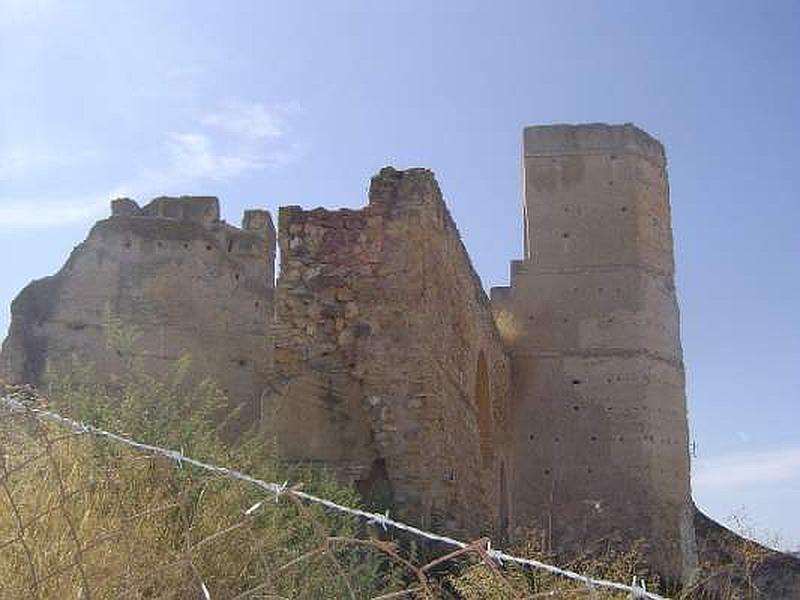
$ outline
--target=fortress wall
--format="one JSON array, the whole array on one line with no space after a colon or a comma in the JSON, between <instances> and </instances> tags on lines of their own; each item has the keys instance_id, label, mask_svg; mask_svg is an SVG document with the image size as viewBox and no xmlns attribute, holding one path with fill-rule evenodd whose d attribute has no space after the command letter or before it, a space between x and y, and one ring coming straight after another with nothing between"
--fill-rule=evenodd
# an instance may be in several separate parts
<instances>
[{"instance_id":1,"label":"fortress wall","mask_svg":"<svg viewBox=\"0 0 800 600\"><path fill-rule=\"evenodd\" d=\"M12 323L0 357L4 377L40 385L49 366L57 367L72 359L94 365L100 380L112 381L124 372L123 359L107 347L105 326L110 316L138 335L132 349L147 373L163 373L183 353L191 354L195 374L215 379L234 402L246 404L243 421L253 423L271 363L271 346L267 338L272 309L275 234L267 211L250 211L243 230L219 221L219 208L216 198L161 198L140 209L133 200L114 200L111 217L95 224L86 240L74 249L64 267L55 275L30 283L12 303Z\"/></svg>"},{"instance_id":2,"label":"fortress wall","mask_svg":"<svg viewBox=\"0 0 800 600\"><path fill-rule=\"evenodd\" d=\"M496 541L516 526L538 530L562 560L597 543L627 545L643 537L653 550L650 560L666 576L688 579L696 562L689 483L688 434L665 159L660 143L631 125L535 126L524 131L525 259L511 262L511 286L493 289L489 303L431 171L384 169L370 181L369 204L360 210L280 209L281 274L274 289L275 232L267 210L245 211L240 229L221 222L218 200L211 197L158 198L142 208L127 198L112 201L112 217L99 222L56 275L30 283L13 302L11 327L0 354L0 374L14 381L41 384L48 367L73 359L94 364L102 381L114 381L125 368L123 358L107 349L105 327L110 316L140 333L133 347L144 369L159 375L185 351L192 355L197 373L216 379L234 400L247 404L238 426L261 422L287 460L323 464L358 487L371 506L392 506L393 514L433 530L467 538L490 532Z\"/></svg>"},{"instance_id":3,"label":"fortress wall","mask_svg":"<svg viewBox=\"0 0 800 600\"><path fill-rule=\"evenodd\" d=\"M435 530L468 535L497 528L508 520L508 504L499 497L511 470L505 443L508 364L485 296L431 172L421 169L399 171L388 168L372 179L368 206L360 210L304 210L294 207L280 209L281 273L277 285L276 384L264 410L267 428L277 435L279 447L288 459L323 463L357 485L370 502L394 506L399 516Z\"/></svg>"},{"instance_id":4,"label":"fortress wall","mask_svg":"<svg viewBox=\"0 0 800 600\"><path fill-rule=\"evenodd\" d=\"M512 357L513 437L516 468L513 492L517 523L542 529L556 549L568 552L605 537L627 543L643 537L657 550L652 561L669 577L688 578L695 564L689 483L688 431L678 313L673 280L673 260L664 154L659 143L633 126L536 126L525 130L526 259L513 263L511 287L493 290L493 308Z\"/></svg>"}]
</instances>

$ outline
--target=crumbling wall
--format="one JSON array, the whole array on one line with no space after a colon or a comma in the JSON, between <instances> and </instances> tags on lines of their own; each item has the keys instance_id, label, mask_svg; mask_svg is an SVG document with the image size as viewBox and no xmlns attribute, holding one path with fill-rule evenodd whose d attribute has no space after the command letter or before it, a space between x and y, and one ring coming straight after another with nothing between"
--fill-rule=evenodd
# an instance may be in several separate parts
<instances>
[{"instance_id":1,"label":"crumbling wall","mask_svg":"<svg viewBox=\"0 0 800 600\"><path fill-rule=\"evenodd\" d=\"M585 550L588 544L601 540L629 544L640 538L649 543L651 561L666 577L689 579L696 565L689 480L688 430L678 310L673 279L672 242L664 151L659 143L636 127L597 125L527 127L524 138L526 258L512 264L511 287L492 290L492 303L513 364L514 455L517 465L513 499L520 525L541 529L555 550Z\"/></svg>"},{"instance_id":2,"label":"crumbling wall","mask_svg":"<svg viewBox=\"0 0 800 600\"><path fill-rule=\"evenodd\" d=\"M281 269L276 295L275 365L277 374L263 411L266 427L276 435L279 449L289 460L321 463L333 469L343 478L355 482L369 502L393 506L399 515L436 530L468 535L504 527L509 514L506 479L511 468L505 443L508 366L487 300L431 172L421 169L402 171L386 168L371 180L368 206L360 210L302 210L297 207L281 208L279 219Z\"/></svg>"},{"instance_id":3,"label":"crumbling wall","mask_svg":"<svg viewBox=\"0 0 800 600\"><path fill-rule=\"evenodd\" d=\"M242 230L221 222L217 198L182 197L157 199L141 208L130 199L112 201L112 216L95 224L85 241L76 247L59 273L30 283L13 302L11 327L0 356L0 369L9 380L41 385L48 366L57 367L72 359L94 365L100 381L112 381L124 372L123 358L106 341L110 319L137 336L131 348L146 371L160 374L185 352L192 356L194 373L215 379L235 403L244 403L243 423L254 421L271 363L271 344L267 341L272 312L275 233L267 211L246 211Z\"/></svg>"},{"instance_id":4,"label":"crumbling wall","mask_svg":"<svg viewBox=\"0 0 800 600\"><path fill-rule=\"evenodd\" d=\"M261 422L287 460L323 464L357 486L371 505L392 506L399 516L438 531L469 537L488 531L501 540L510 525L541 529L554 550L575 549L596 540L627 543L642 537L651 545L653 562L666 576L688 578L694 567L695 555L689 487L688 434L664 152L659 142L632 126L538 126L525 130L525 259L512 263L511 287L493 289L491 308L432 174L425 169L383 170L371 181L368 205L361 210L280 209L281 272L273 305L275 234L267 211L246 211L241 230L221 222L216 197L158 198L143 208L127 198L113 201L111 218L98 222L58 274L29 284L13 303L11 328L0 355L0 372L11 380L40 384L48 366L73 358L94 363L101 378L112 382L124 369L121 358L107 349L105 326L110 317L138 330L137 357L149 372L160 373L185 351L191 354L198 372L216 379L234 400L246 403L242 423Z\"/></svg>"}]
</instances>

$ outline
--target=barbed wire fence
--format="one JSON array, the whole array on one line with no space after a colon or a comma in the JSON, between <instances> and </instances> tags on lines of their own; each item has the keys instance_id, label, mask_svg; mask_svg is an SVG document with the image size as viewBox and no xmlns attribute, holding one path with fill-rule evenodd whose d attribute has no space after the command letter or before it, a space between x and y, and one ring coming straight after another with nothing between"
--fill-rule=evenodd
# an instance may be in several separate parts
<instances>
[{"instance_id":1,"label":"barbed wire fence","mask_svg":"<svg viewBox=\"0 0 800 600\"><path fill-rule=\"evenodd\" d=\"M48 598L219 599L338 598L383 600L460 597L452 577L463 575L480 584L470 598L639 598L666 600L635 579L631 585L591 577L495 549L487 538L466 542L417 528L384 515L354 508L304 491L301 484L267 482L230 468L202 462L179 451L146 444L54 413L26 397L9 394L0 397L0 598ZM539 592L518 584L527 571L565 580L570 585ZM433 558L406 542L414 540L439 550Z\"/></svg>"}]
</instances>

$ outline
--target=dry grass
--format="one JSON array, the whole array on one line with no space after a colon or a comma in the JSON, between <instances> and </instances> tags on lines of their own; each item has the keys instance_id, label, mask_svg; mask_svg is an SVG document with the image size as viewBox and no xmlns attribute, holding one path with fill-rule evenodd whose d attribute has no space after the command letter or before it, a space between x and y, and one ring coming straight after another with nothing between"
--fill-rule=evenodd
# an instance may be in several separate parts
<instances>
[{"instance_id":1,"label":"dry grass","mask_svg":"<svg viewBox=\"0 0 800 600\"><path fill-rule=\"evenodd\" d=\"M541 571L522 570L512 567L504 568L505 580L500 586L496 575L484 565L472 565L465 568L457 575L452 577L453 585L465 600L498 600L508 598L555 598L570 600L593 598L600 599L628 599L629 595L599 588L589 589L585 584ZM645 580L649 591L659 591L659 579L647 569L642 559L641 544L637 543L622 551L607 547L601 552L580 557L560 566L596 579L602 579L629 584L635 576L638 581ZM545 552L541 546L542 534L530 530L527 534L519 533L516 537L525 539L513 549L512 553L550 564L558 562L553 556Z\"/></svg>"},{"instance_id":2,"label":"dry grass","mask_svg":"<svg viewBox=\"0 0 800 600\"><path fill-rule=\"evenodd\" d=\"M256 512L247 511L265 496L248 485L202 473L89 436L74 434L26 415L0 411L0 599L35 598L201 599L204 586L212 598L462 598L466 600L497 600L509 598L627 598L552 575L499 566L481 555L480 546L441 559L431 549L421 554L411 545L391 545L376 539L376 529L286 497L280 502L265 501ZM211 381L194 382L189 357L179 360L163 381L148 377L131 358L125 378L111 386L98 384L90 367L72 364L50 374L48 389L50 407L69 416L161 447L178 449L195 458L234 467L267 481L303 481L307 490L345 505L358 506L357 494L317 469L288 468L276 461L262 435L245 435L235 448L221 440L219 416L233 414L227 399ZM562 566L589 576L627 583L635 577L647 579L651 591L660 591L657 578L648 572L637 543L632 548L589 555ZM753 576L764 556L760 546L746 542L723 560L705 566L699 582L727 576L732 585L716 587L719 600L750 599L734 583L744 581L753 588ZM135 334L109 320L109 344L134 357ZM553 564L553 559L538 546L541 535L528 535L513 553ZM699 587L671 592L677 598L705 597Z\"/></svg>"},{"instance_id":3,"label":"dry grass","mask_svg":"<svg viewBox=\"0 0 800 600\"><path fill-rule=\"evenodd\" d=\"M403 576L395 571L386 556L367 548L339 548L328 544L329 536L351 537L357 533L358 523L289 501L266 502L250 516L244 513L264 496L236 482L191 472L167 461L116 448L87 436L73 435L31 419L4 414L0 423L0 445L4 457L0 501L0 598L198 598L204 584L215 598L231 598L259 587L276 597L311 598L366 597L403 589Z\"/></svg>"},{"instance_id":4,"label":"dry grass","mask_svg":"<svg viewBox=\"0 0 800 600\"><path fill-rule=\"evenodd\" d=\"M277 503L268 498L252 515L246 511L265 497L251 486L143 454L93 436L76 434L26 414L0 411L0 598L199 598L205 585L213 598L233 598L249 592L246 597L323 598L370 597L401 590L412 575L380 548L331 543L330 538L346 539L369 532L352 519L284 499ZM346 505L359 505L356 493L319 470L286 467L274 458L267 443L256 434L244 435L236 448L225 444L220 435L219 414L231 414L226 398L211 381L192 382L190 361L185 357L162 381L147 376L132 362L126 379L111 386L97 385L91 368L71 365L50 376L47 408L148 443L184 451L187 456L238 468L267 481L304 481L306 489Z\"/></svg>"},{"instance_id":5,"label":"dry grass","mask_svg":"<svg viewBox=\"0 0 800 600\"><path fill-rule=\"evenodd\" d=\"M201 473L85 435L74 434L21 413L0 412L0 574L0 598L199 598L205 585L213 598L462 598L470 600L517 598L627 598L544 573L527 571L482 560L479 547L442 560L379 542L370 530L352 520L285 498L279 503L268 498L252 515L246 512L265 496L243 483ZM628 583L634 576L647 579L650 591L662 591L642 561L638 544L628 549L587 556L563 566L590 576ZM742 540L743 547L736 549L735 562L707 566L699 581L731 575L726 581L751 580L764 555L759 545ZM358 504L354 493L317 471L292 472L293 479L307 481L316 492L346 504ZM715 596L701 594L701 586L671 593L674 598L718 598L728 600L759 597L754 590L734 584L717 586ZM526 542L513 549L515 553L551 563L555 561L536 545L541 535L530 535ZM229 450L198 422L192 426L194 433L235 462L243 449ZM254 472L273 481L286 474L276 462L260 454ZM426 579L424 589L418 585L421 573ZM163 399L151 391L151 399Z\"/></svg>"}]
</instances>

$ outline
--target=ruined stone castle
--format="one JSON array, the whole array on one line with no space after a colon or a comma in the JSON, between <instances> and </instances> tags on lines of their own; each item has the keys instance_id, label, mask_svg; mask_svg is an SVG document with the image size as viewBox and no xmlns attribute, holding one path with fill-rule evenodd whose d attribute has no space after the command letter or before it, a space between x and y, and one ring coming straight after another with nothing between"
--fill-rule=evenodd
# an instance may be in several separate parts
<instances>
[{"instance_id":1,"label":"ruined stone castle","mask_svg":"<svg viewBox=\"0 0 800 600\"><path fill-rule=\"evenodd\" d=\"M486 294L430 170L384 168L371 181L367 206L359 210L280 208L277 236L267 211L246 211L240 229L221 221L217 198L158 198L142 208L128 198L112 201L112 216L97 223L57 274L32 283L15 299L0 366L8 379L41 384L49 365L74 357L95 364L99 376L112 382L123 367L122 358L107 349L103 329L110 317L137 327L136 351L147 369L158 373L189 352L199 373L216 379L232 400L245 406L242 424L256 422L287 460L322 464L356 486L368 501L391 507L393 514L430 529L468 537L488 532L503 540L522 529L540 531L550 548L567 553L594 541L648 540L651 560L668 578L685 579L697 565L690 491L687 420L664 149L660 143L636 127L594 124L528 127L523 134L525 255L511 263L511 284ZM276 243L280 250L280 271L274 280Z\"/></svg>"}]
</instances>

